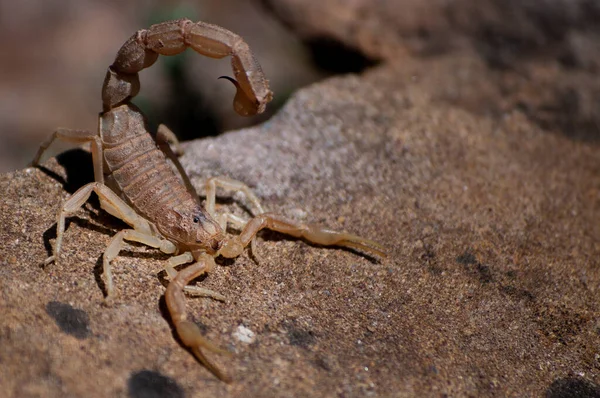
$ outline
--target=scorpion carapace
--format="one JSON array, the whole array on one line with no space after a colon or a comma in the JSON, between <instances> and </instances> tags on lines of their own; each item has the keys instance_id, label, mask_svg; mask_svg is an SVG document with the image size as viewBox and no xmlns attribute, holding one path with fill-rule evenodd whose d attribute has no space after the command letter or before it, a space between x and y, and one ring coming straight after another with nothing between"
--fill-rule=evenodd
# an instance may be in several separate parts
<instances>
[{"instance_id":1,"label":"scorpion carapace","mask_svg":"<svg viewBox=\"0 0 600 398\"><path fill-rule=\"evenodd\" d=\"M103 256L103 273L107 302L115 298L111 263L123 246L124 240L139 242L173 255L164 265L170 281L165 297L172 321L181 340L206 367L222 380L228 380L228 376L211 363L203 353L203 349L220 353L224 352L204 339L198 326L187 318L184 293L207 296L222 300L222 295L190 284L192 280L214 268L214 256L236 257L252 242L259 231L266 228L306 240L315 244L344 246L384 256L383 247L376 242L350 234L336 232L314 225L294 222L272 213L265 212L258 199L244 183L223 177L213 177L206 182L206 204L202 206L193 186L170 146L177 143L174 134L162 124L154 137L150 134L144 115L129 100L139 92L138 72L154 63L159 55L175 55L190 47L199 53L214 58L231 56L234 79L228 78L237 88L233 106L241 115L251 115L263 112L272 95L260 66L246 43L237 35L223 28L201 22L180 19L161 23L137 32L120 49L113 64L109 67L102 90L103 111L100 115L98 132L58 129L41 146L33 162L36 166L45 151L56 138L74 143L91 143L95 182L83 186L62 205L58 214L56 239L52 254L44 263L58 260L65 229L65 219L79 210L92 194L96 193L104 210L127 223L132 229L121 230L112 237ZM243 193L253 206L255 215L250 221L229 213L215 213L216 187ZM225 232L229 223L241 231L239 235L227 236ZM174 268L190 262L194 263L179 270ZM168 162L168 158L176 166L177 174Z\"/></svg>"}]
</instances>

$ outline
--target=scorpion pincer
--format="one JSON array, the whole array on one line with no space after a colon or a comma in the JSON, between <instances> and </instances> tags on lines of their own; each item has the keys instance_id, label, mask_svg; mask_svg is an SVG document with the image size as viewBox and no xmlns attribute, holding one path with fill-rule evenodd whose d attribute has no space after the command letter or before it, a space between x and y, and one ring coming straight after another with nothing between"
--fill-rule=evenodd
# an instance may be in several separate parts
<instances>
[{"instance_id":1,"label":"scorpion pincer","mask_svg":"<svg viewBox=\"0 0 600 398\"><path fill-rule=\"evenodd\" d=\"M239 36L221 27L201 22L180 19L157 24L136 32L120 49L113 64L109 67L102 88L103 111L100 115L98 132L80 130L58 129L41 146L32 164L38 165L42 155L55 139L81 144L90 142L95 181L80 188L60 208L57 223L57 234L52 254L44 264L58 260L65 229L65 219L80 209L94 191L99 198L102 209L127 223L132 228L123 230L113 236L103 255L103 273L107 301L115 297L110 263L122 249L124 240L139 242L173 255L164 265L170 281L165 294L167 306L177 333L184 345L190 348L196 358L221 380L229 380L227 375L210 362L202 350L227 353L207 341L196 324L187 318L184 292L219 297L217 293L188 284L197 277L215 268L214 258L219 255L228 258L237 257L259 232L266 228L306 240L315 244L345 246L384 256L383 247L375 242L350 234L336 232L319 227L290 221L278 215L264 211L258 199L243 182L221 177L210 178L206 183L206 202L203 208L189 179L170 146L177 139L169 129L161 125L154 137L149 133L145 117L131 101L140 89L138 73L155 63L159 55L176 55L189 47L201 54L213 58L231 56L234 78L227 77L235 86L237 91L233 102L234 108L240 115L247 116L262 113L273 96L261 68L246 42ZM256 216L248 222L232 214L216 214L215 209L216 187L243 192L254 208ZM225 232L228 222L243 231L238 236L226 236ZM174 267L188 263L192 264L178 271ZM174 164L178 172L174 171L168 160Z\"/></svg>"}]
</instances>

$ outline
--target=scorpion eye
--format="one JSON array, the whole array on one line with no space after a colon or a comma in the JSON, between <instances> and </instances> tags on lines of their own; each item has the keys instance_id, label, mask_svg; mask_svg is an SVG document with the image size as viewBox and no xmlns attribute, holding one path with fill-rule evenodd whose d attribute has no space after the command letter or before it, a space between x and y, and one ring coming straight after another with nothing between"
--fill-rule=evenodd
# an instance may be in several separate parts
<instances>
[{"instance_id":1,"label":"scorpion eye","mask_svg":"<svg viewBox=\"0 0 600 398\"><path fill-rule=\"evenodd\" d=\"M198 223L199 222L199 218L198 216L194 216L193 221L194 223Z\"/></svg>"}]
</instances>

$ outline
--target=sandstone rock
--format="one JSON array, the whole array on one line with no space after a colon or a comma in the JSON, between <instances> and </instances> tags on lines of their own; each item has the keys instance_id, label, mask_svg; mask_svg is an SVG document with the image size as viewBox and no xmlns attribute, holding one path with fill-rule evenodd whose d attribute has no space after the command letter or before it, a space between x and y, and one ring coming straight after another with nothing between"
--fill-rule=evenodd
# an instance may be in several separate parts
<instances>
[{"instance_id":1,"label":"sandstone rock","mask_svg":"<svg viewBox=\"0 0 600 398\"><path fill-rule=\"evenodd\" d=\"M556 59L568 66L596 71L600 68L597 21L600 16L600 7L598 3L585 0L549 0L538 2L525 2L517 0L486 0L474 2L469 0L448 1L444 0L385 0L374 2L370 0L328 0L316 2L308 0L261 0L264 4L305 40L316 45L336 41L371 58L388 61L402 62L408 53L429 56L469 48L475 49L488 63L496 67L515 67L521 60L542 57Z\"/></svg>"},{"instance_id":2,"label":"sandstone rock","mask_svg":"<svg viewBox=\"0 0 600 398\"><path fill-rule=\"evenodd\" d=\"M165 257L144 246L130 245L115 262L115 282L119 297L114 307L102 306L101 256L111 235L124 226L91 204L70 220L60 263L43 268L39 265L48 256L58 204L92 176L89 156L81 151L68 152L47 163L47 169L28 169L1 176L0 319L0 390L9 396L138 396L149 389L173 396L467 396L537 396L579 391L599 394L598 327L600 164L596 142L546 130L495 88L498 75L473 56L448 56L432 61L407 60L403 65L385 65L360 76L337 77L297 92L279 114L261 126L189 143L182 161L197 188L209 176L226 175L249 183L268 209L376 239L389 249L389 259L374 259L345 249L317 247L273 233L261 234L258 265L248 253L219 267L199 283L228 297L228 303L189 298L187 308L212 341L235 352L232 358L210 355L235 378L229 386L217 380L174 340L164 307L160 270ZM256 333L251 345L231 337L240 324ZM476 112L470 105L484 98L494 106L495 112ZM222 204L247 217L239 197Z\"/></svg>"}]
</instances>

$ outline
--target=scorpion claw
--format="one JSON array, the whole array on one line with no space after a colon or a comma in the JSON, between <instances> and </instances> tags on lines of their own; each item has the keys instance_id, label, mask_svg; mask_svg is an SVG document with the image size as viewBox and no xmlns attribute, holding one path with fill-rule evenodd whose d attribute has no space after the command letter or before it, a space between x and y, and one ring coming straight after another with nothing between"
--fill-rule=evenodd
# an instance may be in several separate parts
<instances>
[{"instance_id":1,"label":"scorpion claw","mask_svg":"<svg viewBox=\"0 0 600 398\"><path fill-rule=\"evenodd\" d=\"M199 348L190 348L195 357L212 373L219 379L224 382L229 383L232 381L230 377L224 373L215 365L206 358Z\"/></svg>"},{"instance_id":2,"label":"scorpion claw","mask_svg":"<svg viewBox=\"0 0 600 398\"><path fill-rule=\"evenodd\" d=\"M213 344L203 337L199 328L195 323L187 321L181 321L176 326L178 334L184 345L190 348L195 357L211 372L220 379L228 383L231 379L225 374L205 356L201 349L202 348L218 354L223 354L231 356L231 352L220 348Z\"/></svg>"},{"instance_id":3,"label":"scorpion claw","mask_svg":"<svg viewBox=\"0 0 600 398\"><path fill-rule=\"evenodd\" d=\"M354 235L347 235L343 240L338 243L341 246L356 249L377 255L384 258L388 256L384 246L374 241L367 239L362 238Z\"/></svg>"},{"instance_id":4,"label":"scorpion claw","mask_svg":"<svg viewBox=\"0 0 600 398\"><path fill-rule=\"evenodd\" d=\"M40 147L31 165L38 165L43 154L55 139L76 143L91 143L95 181L80 188L61 206L56 227L56 239L51 256L44 261L44 266L57 261L60 254L66 219L82 208L93 192L98 196L101 208L133 227L116 233L103 254L103 278L106 295L103 305L111 307L116 301L110 263L121 251L124 240L142 243L173 255L165 267L170 281L165 293L165 299L171 319L182 344L190 350L199 362L220 379L227 382L232 380L205 356L204 351L232 355L229 351L221 349L204 338L199 327L187 319L184 292L225 300L224 295L196 286L187 286L195 279L216 267L214 258L218 255L228 258L237 257L250 244L254 258L261 263L255 242L256 233L266 228L300 238L319 245L348 247L386 257L384 247L373 241L311 225L291 221L272 213L265 213L257 197L241 182L224 178L211 178L207 183L206 208L201 207L194 188L169 145L178 142L173 133L162 125L153 138L147 130L147 120L131 100L140 90L139 72L153 64L160 55L177 55L188 47L203 55L218 59L231 56L233 77L220 76L235 85L234 110L244 117L262 113L273 97L258 61L241 37L223 28L205 23L180 19L156 24L135 33L119 50L114 62L108 69L102 88L103 111L100 115L98 133L81 130L58 129ZM259 213L249 223L234 214L215 215L216 185L243 192ZM224 237L228 221L242 230L241 234L228 239ZM193 260L194 264L177 270L173 268ZM175 174L166 158L171 160L180 175Z\"/></svg>"}]
</instances>

